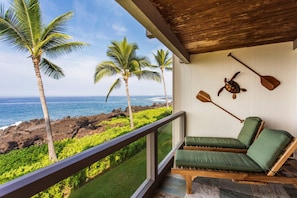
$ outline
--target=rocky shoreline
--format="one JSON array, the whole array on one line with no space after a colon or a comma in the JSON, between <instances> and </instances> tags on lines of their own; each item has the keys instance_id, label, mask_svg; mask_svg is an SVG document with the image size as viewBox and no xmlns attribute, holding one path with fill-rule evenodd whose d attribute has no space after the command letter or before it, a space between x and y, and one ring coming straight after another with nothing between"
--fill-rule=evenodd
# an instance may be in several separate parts
<instances>
[{"instance_id":1,"label":"rocky shoreline","mask_svg":"<svg viewBox=\"0 0 297 198\"><path fill-rule=\"evenodd\" d=\"M123 111L120 107L119 109L115 109L111 112L106 114L102 113L97 115L89 116L72 117L68 116L62 119L56 120L51 121L51 125L53 134L54 141L62 140L62 139L78 137L79 138L88 135L104 132L104 127L96 125L105 120L109 120L115 117L124 116L128 116L127 108ZM46 143L46 136L44 120L43 118L23 122L16 126L11 126L3 130L2 128L0 131L0 154L8 153L9 151L28 147L32 145L40 145ZM133 112L141 111L147 109L156 108L164 106L164 104L154 104L151 106L133 106L132 109Z\"/></svg>"}]
</instances>

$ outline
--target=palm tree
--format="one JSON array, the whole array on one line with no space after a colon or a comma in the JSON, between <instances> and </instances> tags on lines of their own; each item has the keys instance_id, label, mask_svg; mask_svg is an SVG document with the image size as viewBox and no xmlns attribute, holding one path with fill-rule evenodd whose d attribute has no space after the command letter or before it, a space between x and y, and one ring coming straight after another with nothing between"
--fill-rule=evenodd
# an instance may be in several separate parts
<instances>
[{"instance_id":1,"label":"palm tree","mask_svg":"<svg viewBox=\"0 0 297 198\"><path fill-rule=\"evenodd\" d=\"M158 65L152 65L152 67L159 68L160 68L162 76L163 85L164 89L166 104L167 108L169 108L168 98L167 95L165 82L164 75L164 70L166 70L171 71L172 69L171 64L172 66L172 57L169 57L169 53L167 49L166 53L163 49L157 51L157 54L153 54L156 61Z\"/></svg>"},{"instance_id":2,"label":"palm tree","mask_svg":"<svg viewBox=\"0 0 297 198\"><path fill-rule=\"evenodd\" d=\"M68 40L72 38L63 32L66 21L72 17L73 13L71 12L66 13L56 18L46 26L43 25L40 7L39 0L14 0L8 10L4 12L4 6L1 4L0 13L0 39L9 43L13 47L19 50L29 52L30 56L29 56L32 60L38 86L43 113L45 122L49 156L50 160L57 161L57 158L54 146L50 121L43 85L41 74L42 71L46 75L55 79L58 79L64 76L62 69L42 56L45 54L52 58L64 54L68 53L81 48L88 44L81 42L72 42Z\"/></svg>"},{"instance_id":3,"label":"palm tree","mask_svg":"<svg viewBox=\"0 0 297 198\"><path fill-rule=\"evenodd\" d=\"M145 66L149 66L149 63L146 57L140 57L136 55L136 51L138 47L136 43L129 43L125 37L121 42L114 41L110 43L112 43L108 48L107 52L107 56L111 58L111 61L105 61L97 65L94 76L94 82L96 83L104 77L110 76L119 75L119 76L114 82L111 86L106 97L106 103L110 94L115 88L119 88L123 79L125 84L128 106L128 111L130 119L130 126L132 130L134 128L132 112L130 99L128 82L130 77L135 76L139 79L148 79L153 80L161 82L160 73L147 70L142 70Z\"/></svg>"}]
</instances>

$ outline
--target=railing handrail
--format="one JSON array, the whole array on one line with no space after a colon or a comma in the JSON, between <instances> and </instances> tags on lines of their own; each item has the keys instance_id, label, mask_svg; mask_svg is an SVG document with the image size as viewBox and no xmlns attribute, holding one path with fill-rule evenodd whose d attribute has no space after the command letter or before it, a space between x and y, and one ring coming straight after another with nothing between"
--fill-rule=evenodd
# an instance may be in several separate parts
<instances>
[{"instance_id":1,"label":"railing handrail","mask_svg":"<svg viewBox=\"0 0 297 198\"><path fill-rule=\"evenodd\" d=\"M177 118L185 115L185 111L180 111L157 121L111 140L86 150L80 153L35 171L15 179L4 184L0 185L0 197L29 197L49 187L66 178L88 166L99 160L124 147L144 136L150 133L156 131L160 127L168 123Z\"/></svg>"}]
</instances>

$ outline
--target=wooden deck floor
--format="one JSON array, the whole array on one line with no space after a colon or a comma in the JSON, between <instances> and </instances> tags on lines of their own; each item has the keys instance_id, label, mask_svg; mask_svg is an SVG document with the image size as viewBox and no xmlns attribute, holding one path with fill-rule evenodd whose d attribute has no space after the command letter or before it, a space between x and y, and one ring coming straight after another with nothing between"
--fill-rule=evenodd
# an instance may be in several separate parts
<instances>
[{"instance_id":1,"label":"wooden deck floor","mask_svg":"<svg viewBox=\"0 0 297 198\"><path fill-rule=\"evenodd\" d=\"M182 177L178 175L168 174L166 178L162 184L156 192L153 198L209 198L238 198L236 197L245 198L297 198L297 188L292 185L273 184L257 185L241 184L232 182L231 180L222 179L204 178L195 178L193 182L193 194L187 195L185 191L185 181ZM281 170L278 174L285 175L289 177L297 177L297 160L288 160L288 162L283 166Z\"/></svg>"}]
</instances>

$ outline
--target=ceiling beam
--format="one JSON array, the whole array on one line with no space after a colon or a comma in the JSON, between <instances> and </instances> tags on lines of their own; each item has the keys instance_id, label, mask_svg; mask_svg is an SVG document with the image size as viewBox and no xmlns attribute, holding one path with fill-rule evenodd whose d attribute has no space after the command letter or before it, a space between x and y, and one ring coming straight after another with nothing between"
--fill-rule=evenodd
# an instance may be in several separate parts
<instances>
[{"instance_id":1,"label":"ceiling beam","mask_svg":"<svg viewBox=\"0 0 297 198\"><path fill-rule=\"evenodd\" d=\"M159 12L152 4L149 0L115 0L125 9L137 20L155 37L161 42L179 58L182 62L186 63L190 63L190 55L184 47L183 45L177 37L172 31Z\"/></svg>"}]
</instances>

